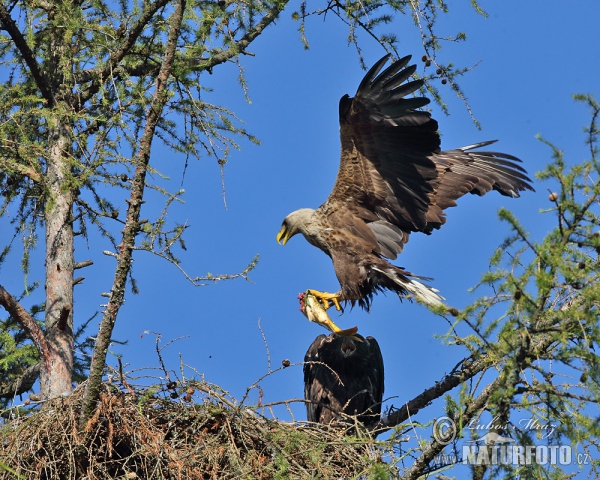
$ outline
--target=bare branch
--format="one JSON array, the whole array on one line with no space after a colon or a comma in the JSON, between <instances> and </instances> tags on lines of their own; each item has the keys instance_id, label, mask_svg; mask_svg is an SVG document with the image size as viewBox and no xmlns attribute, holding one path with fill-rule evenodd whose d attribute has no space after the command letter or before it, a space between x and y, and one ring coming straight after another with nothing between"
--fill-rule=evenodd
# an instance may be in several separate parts
<instances>
[{"instance_id":1,"label":"bare branch","mask_svg":"<svg viewBox=\"0 0 600 480\"><path fill-rule=\"evenodd\" d=\"M87 267L93 265L93 261L91 260L86 260L88 261L78 262L74 264L74 269L79 269Z\"/></svg>"},{"instance_id":2,"label":"bare branch","mask_svg":"<svg viewBox=\"0 0 600 480\"><path fill-rule=\"evenodd\" d=\"M462 362L462 368L456 372L446 376L425 391L408 402L400 408L394 411L382 419L380 423L372 428L372 429L382 433L392 427L405 421L412 415L414 415L433 401L490 366L490 360L486 357L481 357L476 359L465 358Z\"/></svg>"},{"instance_id":3,"label":"bare branch","mask_svg":"<svg viewBox=\"0 0 600 480\"><path fill-rule=\"evenodd\" d=\"M249 265L245 267L245 269L238 273L234 274L225 274L213 275L209 273L204 277L197 277L193 279L193 282L210 281L215 282L223 280L228 280L241 277L248 281L249 281L248 273L253 270L256 266L258 262L260 256L256 255Z\"/></svg>"}]
</instances>

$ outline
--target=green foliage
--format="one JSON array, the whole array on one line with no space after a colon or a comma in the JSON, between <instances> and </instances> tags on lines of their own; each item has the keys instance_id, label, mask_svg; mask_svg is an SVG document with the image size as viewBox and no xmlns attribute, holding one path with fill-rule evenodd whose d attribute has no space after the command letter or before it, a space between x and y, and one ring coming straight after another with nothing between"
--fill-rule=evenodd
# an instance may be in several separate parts
<instances>
[{"instance_id":1,"label":"green foliage","mask_svg":"<svg viewBox=\"0 0 600 480\"><path fill-rule=\"evenodd\" d=\"M11 214L16 235L25 236L23 268L28 269L28 251L35 246L38 225L42 224L49 199L43 174L48 160L48 137L58 120L71 126L71 144L65 153L69 157L70 170L62 188L75 194L75 227L87 240L89 225L95 225L103 236L116 246L112 229L122 222L114 205L114 189L127 190L130 186L129 177L135 166L131 160L139 149L145 110L153 93L152 87L164 49L166 25L170 8L155 12L151 22L145 24L136 46L107 72L101 70L122 47L128 29L150 13L152 5L94 2L91 8L79 9L68 3L55 5L51 22L44 10L24 4L17 4L25 20L20 26L43 68L58 67L52 79L60 84L55 93L57 104L51 109L39 94L38 86L6 32L1 35L0 63L8 73L8 81L0 86L0 137L2 141L0 160L0 180L3 184L0 216ZM181 44L187 46L178 50L174 70L176 74L169 79L169 115L161 118L156 137L171 149L184 154L183 158L213 157L223 167L232 148L240 148L234 136L244 137L253 142L258 141L240 126L240 121L226 108L208 103L205 98L210 94L200 73L211 69L209 59L235 47L235 38L250 31L263 14L273 9L277 2L257 5L190 2L181 34ZM61 33L60 55L56 58L48 44L53 28L59 28ZM167 196L167 206L173 199L164 189L156 188ZM162 225L163 213L154 226L156 232ZM111 187L111 200L105 187ZM156 165L153 170L158 174L160 166Z\"/></svg>"},{"instance_id":2,"label":"green foliage","mask_svg":"<svg viewBox=\"0 0 600 480\"><path fill-rule=\"evenodd\" d=\"M31 303L28 277L32 253L38 246L40 232L47 228L46 216L57 205L57 195L64 196L77 241L97 243L98 235L110 244L106 252L118 251L120 232L128 219L118 209L132 189L142 148L151 149L142 140L162 61L166 51L168 24L175 7L165 0L147 3L121 1L114 3L94 0L91 4L15 2L9 10L1 9L0 58L6 80L0 86L0 210L6 242L1 248L0 266L22 238L21 265L24 275L25 294L19 299ZM213 159L223 172L231 150L240 148L240 139L255 143L259 141L244 129L241 122L228 108L210 103L211 92L205 79L215 66L236 57L278 16L286 1L254 3L187 1L172 69L166 80L166 113L160 116L153 138L179 155L181 172L185 173L189 159ZM184 233L187 225L168 221L167 212L174 202L182 202L183 190L172 193L161 170L173 164L154 157L146 169L158 182L146 186L164 197L164 208L156 218L138 222L144 238L135 248L156 254L182 269L176 250L185 250ZM0 370L13 377L39 359L15 318L0 321L2 348ZM74 381L83 380L92 342L88 339L76 346ZM75 335L83 335L82 327L89 323L76 317ZM135 279L128 275L132 292L137 292ZM243 276L256 265L254 260L245 271L237 276ZM69 252L75 245L62 245Z\"/></svg>"},{"instance_id":3,"label":"green foliage","mask_svg":"<svg viewBox=\"0 0 600 480\"><path fill-rule=\"evenodd\" d=\"M418 29L426 52L432 56L441 48L441 41L464 41L467 35L463 32L448 36L439 36L437 22L440 15L448 13L448 5L442 0L413 1L409 0L389 0L382 2L375 0L344 0L331 2L324 8L320 6L314 7L310 5L315 10L309 10L309 3L305 1L300 2L299 9L292 12L292 19L301 23L299 28L304 45L308 48L308 40L305 36L305 25L308 18L315 15L326 15L330 13L342 20L348 27L348 42L353 44L360 54L359 37L359 31L374 38L387 50L396 51L398 39L395 33L378 33L381 27L389 25L400 15L408 15ZM471 0L471 5L480 15L487 16L476 0Z\"/></svg>"},{"instance_id":4,"label":"green foliage","mask_svg":"<svg viewBox=\"0 0 600 480\"><path fill-rule=\"evenodd\" d=\"M393 477L394 472L390 465L386 463L373 463L370 467L368 474L369 480L388 480Z\"/></svg>"},{"instance_id":5,"label":"green foliage","mask_svg":"<svg viewBox=\"0 0 600 480\"><path fill-rule=\"evenodd\" d=\"M0 470L3 470L7 472L13 476L15 478L21 479L25 479L26 477L22 475L20 475L14 470L7 465L2 462L0 462Z\"/></svg>"},{"instance_id":6,"label":"green foliage","mask_svg":"<svg viewBox=\"0 0 600 480\"><path fill-rule=\"evenodd\" d=\"M33 345L27 335L13 317L9 317L0 321L0 391L10 390L10 386L21 377L27 368L37 364L39 357L39 353ZM44 311L43 305L34 305L28 313L36 320L39 316L40 312ZM12 399L12 395L0 399L0 408L5 408ZM29 292L34 292L39 285L34 284L25 289ZM37 320L40 326L42 322ZM23 293L21 298L27 294Z\"/></svg>"},{"instance_id":7,"label":"green foliage","mask_svg":"<svg viewBox=\"0 0 600 480\"><path fill-rule=\"evenodd\" d=\"M600 401L599 351L600 345L600 327L598 323L598 310L600 306L600 224L599 195L600 165L598 161L598 118L600 106L592 95L574 97L591 109L591 122L585 130L591 158L577 163L567 161L563 152L546 140L539 138L551 148L552 162L536 177L548 183L550 208L543 209L541 214L554 216L555 226L542 239L534 240L517 218L506 209L499 210L499 218L510 226L511 234L492 257L489 271L484 274L477 288L487 293L458 314L447 341L467 347L472 358L485 359L493 369L482 369L470 384L465 383L458 397L446 398L447 413L459 426L459 436L465 425L459 419L477 399L486 394L485 408L476 415L478 419L487 414L505 429L502 433L511 437L520 445L572 445L574 452L590 454L593 459L600 448L597 405ZM561 466L543 467L534 463L530 465L486 465L486 478L562 478ZM553 426L552 434L541 428L523 428L523 418L535 419L538 425ZM599 472L597 463L587 467L597 476Z\"/></svg>"},{"instance_id":8,"label":"green foliage","mask_svg":"<svg viewBox=\"0 0 600 480\"><path fill-rule=\"evenodd\" d=\"M394 32L381 32L384 27L393 24L397 32L398 17L403 16L409 17L421 38L425 54L423 57L424 71L423 77L426 83L426 90L433 99L442 109L445 114L449 113L440 91L439 84L446 85L462 100L476 126L480 126L470 109L466 96L457 83L457 78L469 71L472 67L455 67L452 63L442 64L437 57L444 42L461 42L467 39L466 32L458 32L454 34L440 34L438 24L439 16L449 12L448 4L442 0L413 1L409 0L388 0L384 2L376 0L349 0L329 2L325 9L303 0L291 16L293 20L299 22L300 39L308 50L310 41L306 35L306 23L310 17L333 14L348 26L348 43L354 45L359 55L359 59L363 68L367 68L359 46L361 33L373 38L387 51L398 55L397 47L399 40ZM476 0L471 0L470 4L478 14L488 17Z\"/></svg>"}]
</instances>

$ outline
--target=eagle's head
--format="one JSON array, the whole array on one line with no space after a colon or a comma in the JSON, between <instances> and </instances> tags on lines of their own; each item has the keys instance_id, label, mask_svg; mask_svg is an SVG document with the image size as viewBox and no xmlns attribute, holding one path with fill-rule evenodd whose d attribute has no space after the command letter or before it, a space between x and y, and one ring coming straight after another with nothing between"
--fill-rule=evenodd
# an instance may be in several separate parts
<instances>
[{"instance_id":1,"label":"eagle's head","mask_svg":"<svg viewBox=\"0 0 600 480\"><path fill-rule=\"evenodd\" d=\"M307 226L312 223L312 217L315 211L315 210L308 208L297 210L291 213L283 220L281 228L277 235L277 242L283 245L287 243L289 239L298 233L303 233L304 235L307 231Z\"/></svg>"}]
</instances>

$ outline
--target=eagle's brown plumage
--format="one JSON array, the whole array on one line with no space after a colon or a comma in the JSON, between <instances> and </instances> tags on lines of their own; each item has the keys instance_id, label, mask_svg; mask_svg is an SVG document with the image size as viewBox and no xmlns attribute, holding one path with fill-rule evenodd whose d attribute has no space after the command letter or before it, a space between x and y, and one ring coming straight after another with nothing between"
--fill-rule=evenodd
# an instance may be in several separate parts
<instances>
[{"instance_id":1,"label":"eagle's brown plumage","mask_svg":"<svg viewBox=\"0 0 600 480\"><path fill-rule=\"evenodd\" d=\"M326 424L336 421L340 422L349 421L347 415L356 416L358 420L367 426L374 424L379 421L384 390L384 363L379 345L373 337L356 335L358 341L332 334L328 336L319 335L312 343L305 355L304 374L304 387L308 421Z\"/></svg>"},{"instance_id":2,"label":"eagle's brown plumage","mask_svg":"<svg viewBox=\"0 0 600 480\"><path fill-rule=\"evenodd\" d=\"M336 182L328 200L316 210L302 209L290 214L284 221L278 237L284 243L296 233L302 233L308 241L330 255L341 287L341 299L368 308L374 292L384 289L395 291L400 295L411 293L431 304L439 304L442 299L436 290L417 281L418 277L385 260L397 258L412 232L430 233L446 222L445 209L456 205L456 200L467 193L483 195L494 189L506 196L519 197L519 191L533 190L525 171L516 157L503 153L474 150L494 142L486 142L441 152L437 123L428 112L415 110L429 103L429 99L422 97L404 98L424 85L422 79L405 82L414 73L416 65L406 67L411 57L403 57L381 72L389 58L389 54L375 64L363 79L354 98L344 95L340 101L341 160Z\"/></svg>"}]
</instances>

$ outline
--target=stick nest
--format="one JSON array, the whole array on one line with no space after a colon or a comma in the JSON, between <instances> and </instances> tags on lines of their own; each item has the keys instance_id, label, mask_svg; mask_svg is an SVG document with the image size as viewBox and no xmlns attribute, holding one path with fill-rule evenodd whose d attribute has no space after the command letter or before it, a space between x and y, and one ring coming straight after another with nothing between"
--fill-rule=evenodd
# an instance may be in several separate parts
<instances>
[{"instance_id":1,"label":"stick nest","mask_svg":"<svg viewBox=\"0 0 600 480\"><path fill-rule=\"evenodd\" d=\"M0 462L25 479L204 479L245 478L260 479L283 478L348 478L370 473L377 463L378 450L373 439L349 437L343 428L293 422L282 422L259 415L255 409L237 404L215 387L203 382L184 386L185 397L174 400L159 388L138 391L105 384L96 411L83 430L78 429L79 414L83 393L81 386L69 396L52 400L39 409L6 421L1 429ZM4 471L0 477L18 478Z\"/></svg>"}]
</instances>

